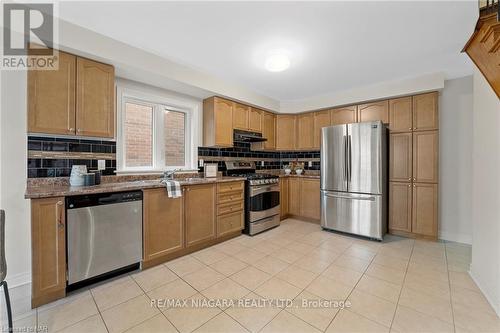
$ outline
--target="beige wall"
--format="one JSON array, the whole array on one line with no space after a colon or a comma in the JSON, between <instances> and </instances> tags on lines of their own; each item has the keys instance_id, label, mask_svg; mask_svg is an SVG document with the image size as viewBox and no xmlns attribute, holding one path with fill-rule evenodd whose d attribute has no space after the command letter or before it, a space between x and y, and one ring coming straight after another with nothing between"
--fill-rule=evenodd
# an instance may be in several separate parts
<instances>
[{"instance_id":1,"label":"beige wall","mask_svg":"<svg viewBox=\"0 0 500 333\"><path fill-rule=\"evenodd\" d=\"M500 172L500 101L479 70L475 69L473 85L473 170L472 174L473 190L473 231L472 254L471 275L496 311L500 316Z\"/></svg>"}]
</instances>

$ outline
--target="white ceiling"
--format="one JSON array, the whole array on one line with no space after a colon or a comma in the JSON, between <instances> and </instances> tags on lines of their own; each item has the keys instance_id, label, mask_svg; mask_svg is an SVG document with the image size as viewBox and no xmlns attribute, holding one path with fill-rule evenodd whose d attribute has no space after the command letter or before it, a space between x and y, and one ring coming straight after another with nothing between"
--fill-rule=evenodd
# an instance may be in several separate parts
<instances>
[{"instance_id":1,"label":"white ceiling","mask_svg":"<svg viewBox=\"0 0 500 333\"><path fill-rule=\"evenodd\" d=\"M299 100L374 83L442 71L450 78L471 74L471 65L466 56L460 52L471 33L477 18L477 1L451 2L421 1L403 2L167 2L61 2L58 15L63 19L99 33L240 85L272 98L282 101ZM291 67L284 72L272 73L263 69L263 58L268 50L285 48L291 52Z\"/></svg>"}]
</instances>

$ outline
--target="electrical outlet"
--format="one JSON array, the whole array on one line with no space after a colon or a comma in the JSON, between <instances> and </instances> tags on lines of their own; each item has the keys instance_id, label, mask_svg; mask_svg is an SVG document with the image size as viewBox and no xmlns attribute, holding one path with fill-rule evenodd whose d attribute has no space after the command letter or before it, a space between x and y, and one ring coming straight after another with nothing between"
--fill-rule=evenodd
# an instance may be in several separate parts
<instances>
[{"instance_id":1,"label":"electrical outlet","mask_svg":"<svg viewBox=\"0 0 500 333\"><path fill-rule=\"evenodd\" d=\"M261 166L264 167L265 163L264 161L261 161Z\"/></svg>"},{"instance_id":2,"label":"electrical outlet","mask_svg":"<svg viewBox=\"0 0 500 333\"><path fill-rule=\"evenodd\" d=\"M308 167L312 167L313 163L312 161L308 161Z\"/></svg>"},{"instance_id":3,"label":"electrical outlet","mask_svg":"<svg viewBox=\"0 0 500 333\"><path fill-rule=\"evenodd\" d=\"M105 160L98 160L98 170L105 170L106 166Z\"/></svg>"},{"instance_id":4,"label":"electrical outlet","mask_svg":"<svg viewBox=\"0 0 500 333\"><path fill-rule=\"evenodd\" d=\"M203 167L204 165L204 160L203 159L199 159L198 161L199 167Z\"/></svg>"}]
</instances>

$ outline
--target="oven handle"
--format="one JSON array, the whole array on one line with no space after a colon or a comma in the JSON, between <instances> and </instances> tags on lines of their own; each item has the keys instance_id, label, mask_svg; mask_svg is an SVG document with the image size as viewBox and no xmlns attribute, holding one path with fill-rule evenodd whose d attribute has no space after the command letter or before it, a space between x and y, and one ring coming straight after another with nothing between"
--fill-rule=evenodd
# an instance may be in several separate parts
<instances>
[{"instance_id":1,"label":"oven handle","mask_svg":"<svg viewBox=\"0 0 500 333\"><path fill-rule=\"evenodd\" d=\"M273 185L269 185L255 186L251 186L250 189L250 197L252 197L259 194L267 192L275 192L275 191L279 192L279 184L275 184Z\"/></svg>"}]
</instances>

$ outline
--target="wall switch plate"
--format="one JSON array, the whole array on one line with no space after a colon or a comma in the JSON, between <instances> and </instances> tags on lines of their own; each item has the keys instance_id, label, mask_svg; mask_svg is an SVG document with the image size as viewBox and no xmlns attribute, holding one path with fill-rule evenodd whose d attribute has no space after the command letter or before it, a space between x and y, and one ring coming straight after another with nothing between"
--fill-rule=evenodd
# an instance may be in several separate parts
<instances>
[{"instance_id":1,"label":"wall switch plate","mask_svg":"<svg viewBox=\"0 0 500 333\"><path fill-rule=\"evenodd\" d=\"M203 167L204 165L204 160L203 159L199 159L198 162L199 167Z\"/></svg>"},{"instance_id":2,"label":"wall switch plate","mask_svg":"<svg viewBox=\"0 0 500 333\"><path fill-rule=\"evenodd\" d=\"M312 163L313 165L312 161L308 161L308 167L312 167Z\"/></svg>"},{"instance_id":3,"label":"wall switch plate","mask_svg":"<svg viewBox=\"0 0 500 333\"><path fill-rule=\"evenodd\" d=\"M261 161L261 166L264 167L265 163L264 161Z\"/></svg>"},{"instance_id":4,"label":"wall switch plate","mask_svg":"<svg viewBox=\"0 0 500 333\"><path fill-rule=\"evenodd\" d=\"M106 165L105 160L98 160L98 170L105 170L106 166L105 167L105 163Z\"/></svg>"}]
</instances>

